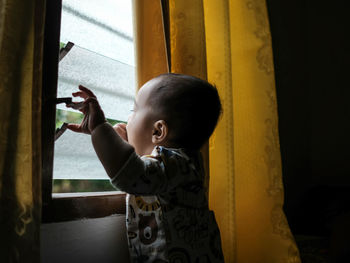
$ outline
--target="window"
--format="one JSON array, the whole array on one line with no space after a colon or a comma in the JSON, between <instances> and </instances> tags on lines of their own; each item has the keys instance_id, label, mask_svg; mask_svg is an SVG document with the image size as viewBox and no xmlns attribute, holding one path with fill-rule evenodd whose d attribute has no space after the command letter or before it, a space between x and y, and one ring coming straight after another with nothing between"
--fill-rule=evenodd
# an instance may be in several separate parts
<instances>
[{"instance_id":1,"label":"window","mask_svg":"<svg viewBox=\"0 0 350 263\"><path fill-rule=\"evenodd\" d=\"M45 30L43 78L43 114L42 122L43 160L43 222L66 220L82 217L95 217L102 216L117 212L124 212L124 195L116 194L115 189L110 185L109 180L92 147L90 137L84 134L79 134L68 131L64 132L54 143L55 129L60 128L63 122L79 122L82 117L81 113L68 109L62 104L56 106L55 99L61 97L71 97L71 93L77 90L79 84L91 88L98 98L108 120L113 124L126 121L132 106L135 92L134 83L134 64L132 28L131 0L93 0L89 1L79 0L65 0L61 1L48 1L47 8ZM62 51L59 60L56 55L60 47ZM71 193L73 192L90 192L88 193Z\"/></svg>"}]
</instances>

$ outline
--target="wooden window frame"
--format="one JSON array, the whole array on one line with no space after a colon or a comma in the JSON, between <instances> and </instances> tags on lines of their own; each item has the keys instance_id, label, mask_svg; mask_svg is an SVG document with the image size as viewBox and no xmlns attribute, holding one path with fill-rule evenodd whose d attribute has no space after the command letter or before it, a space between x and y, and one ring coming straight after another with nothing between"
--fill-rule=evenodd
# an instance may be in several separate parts
<instances>
[{"instance_id":1,"label":"wooden window frame","mask_svg":"<svg viewBox=\"0 0 350 263\"><path fill-rule=\"evenodd\" d=\"M55 127L56 105L60 41L60 35L62 0L55 1L47 1L46 6L46 11L44 37L42 97L42 127L41 131L42 149L42 223L46 223L75 220L85 218L95 218L108 216L114 214L125 214L125 194L120 192L102 192L84 193L52 194L53 167Z\"/></svg>"}]
</instances>

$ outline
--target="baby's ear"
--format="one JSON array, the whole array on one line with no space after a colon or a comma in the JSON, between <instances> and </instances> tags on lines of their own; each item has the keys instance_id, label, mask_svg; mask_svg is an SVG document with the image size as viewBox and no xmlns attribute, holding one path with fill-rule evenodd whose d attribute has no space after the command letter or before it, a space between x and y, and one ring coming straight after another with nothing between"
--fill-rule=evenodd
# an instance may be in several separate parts
<instances>
[{"instance_id":1,"label":"baby's ear","mask_svg":"<svg viewBox=\"0 0 350 263\"><path fill-rule=\"evenodd\" d=\"M163 120L159 120L154 123L154 124L152 136L152 143L158 145L159 145L165 142L167 138L168 134L168 127L167 123Z\"/></svg>"}]
</instances>

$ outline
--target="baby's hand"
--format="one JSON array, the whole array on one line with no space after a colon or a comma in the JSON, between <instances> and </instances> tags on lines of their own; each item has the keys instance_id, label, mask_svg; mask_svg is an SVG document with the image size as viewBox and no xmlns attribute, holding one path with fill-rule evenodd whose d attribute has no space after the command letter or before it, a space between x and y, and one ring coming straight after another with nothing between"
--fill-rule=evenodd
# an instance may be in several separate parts
<instances>
[{"instance_id":1,"label":"baby's hand","mask_svg":"<svg viewBox=\"0 0 350 263\"><path fill-rule=\"evenodd\" d=\"M83 105L78 109L85 115L81 123L82 124L68 124L67 128L73 131L77 132L90 134L96 127L106 121L104 114L98 102L96 97L92 91L81 85L79 85L80 91L71 94L75 97L79 97L84 98ZM77 103L73 103L73 105L68 105L66 106L74 108L74 104L81 104L81 102Z\"/></svg>"},{"instance_id":2,"label":"baby's hand","mask_svg":"<svg viewBox=\"0 0 350 263\"><path fill-rule=\"evenodd\" d=\"M119 123L113 126L114 129L120 137L126 141L128 141L127 136L126 124L124 123Z\"/></svg>"}]
</instances>

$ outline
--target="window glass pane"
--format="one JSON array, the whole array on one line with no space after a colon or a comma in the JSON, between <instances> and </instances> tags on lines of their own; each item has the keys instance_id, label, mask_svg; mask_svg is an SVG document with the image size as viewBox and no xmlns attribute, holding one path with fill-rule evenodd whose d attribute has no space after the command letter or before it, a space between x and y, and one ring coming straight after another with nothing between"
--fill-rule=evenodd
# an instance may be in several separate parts
<instances>
[{"instance_id":1,"label":"window glass pane","mask_svg":"<svg viewBox=\"0 0 350 263\"><path fill-rule=\"evenodd\" d=\"M135 93L134 76L134 54L132 24L132 15L131 0L63 0L61 24L61 43L73 42L74 46L59 63L59 73L57 97L71 97L71 93L77 91L79 83L91 89L96 94L108 120L113 124L126 121L132 108ZM55 142L53 184L53 192L96 191L112 191L108 178L93 149L90 136L72 132L68 130ZM56 126L60 127L64 122L79 123L83 116L80 112L65 108L65 104L58 104L56 115ZM80 101L80 98L74 98L73 101Z\"/></svg>"},{"instance_id":2,"label":"window glass pane","mask_svg":"<svg viewBox=\"0 0 350 263\"><path fill-rule=\"evenodd\" d=\"M62 6L61 29L60 40L66 44L69 40L79 46L83 47L92 51L130 65L134 65L134 58L132 20L132 13L131 0L63 0Z\"/></svg>"},{"instance_id":3,"label":"window glass pane","mask_svg":"<svg viewBox=\"0 0 350 263\"><path fill-rule=\"evenodd\" d=\"M134 88L134 67L129 65L95 53L75 45L59 63L59 73L57 97L71 97L72 92L77 91L80 84L89 88L95 93L106 116L108 118L126 121L132 107L135 93ZM58 104L56 108L67 110L64 104ZM75 101L83 100L80 98L76 98Z\"/></svg>"}]
</instances>

